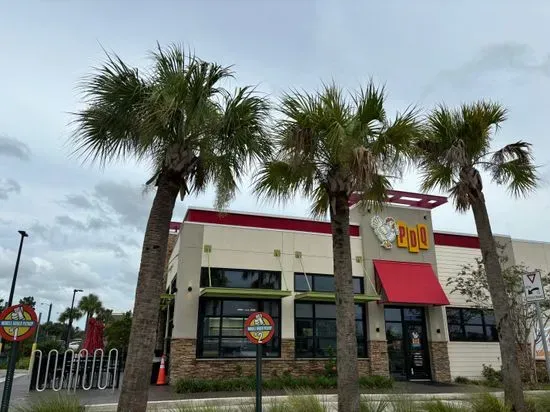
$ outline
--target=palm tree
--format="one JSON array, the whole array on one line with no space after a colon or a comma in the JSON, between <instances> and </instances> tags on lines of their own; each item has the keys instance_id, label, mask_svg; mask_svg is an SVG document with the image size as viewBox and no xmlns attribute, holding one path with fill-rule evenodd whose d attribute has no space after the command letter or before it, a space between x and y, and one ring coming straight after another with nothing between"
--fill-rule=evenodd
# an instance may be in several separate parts
<instances>
[{"instance_id":1,"label":"palm tree","mask_svg":"<svg viewBox=\"0 0 550 412\"><path fill-rule=\"evenodd\" d=\"M211 184L215 184L217 197L216 206L220 208L233 198L238 181L251 163L270 154L271 143L265 127L269 116L269 106L266 98L258 96L252 88L246 87L230 92L222 85L233 77L231 68L203 61L193 55L187 55L182 47L174 45L164 49L160 47L152 54L153 65L148 71L141 71L126 64L117 56L108 55L107 61L84 82L83 87L86 108L76 114L77 127L72 140L76 147L75 151L86 160L98 161L102 165L114 160L132 158L146 162L152 167L152 177L147 183L156 185L156 191L145 231L133 315L133 320L125 373L118 407L119 411L145 412L146 407L161 294L164 288L162 281L166 256L170 221L177 196L202 192Z\"/></svg>"},{"instance_id":2,"label":"palm tree","mask_svg":"<svg viewBox=\"0 0 550 412\"><path fill-rule=\"evenodd\" d=\"M72 316L71 313L71 309L72 308L68 307L59 315L58 321L62 323L63 323L67 322L71 317L73 320L77 320L81 318L82 318L83 314L79 308L73 308L72 311Z\"/></svg>"},{"instance_id":3,"label":"palm tree","mask_svg":"<svg viewBox=\"0 0 550 412\"><path fill-rule=\"evenodd\" d=\"M101 311L103 307L101 302L98 296L94 294L90 294L86 296L83 296L78 303L78 307L82 312L86 314L86 318L85 329L87 329L88 322L89 318L97 314Z\"/></svg>"},{"instance_id":4,"label":"palm tree","mask_svg":"<svg viewBox=\"0 0 550 412\"><path fill-rule=\"evenodd\" d=\"M503 376L506 398L516 411L524 411L525 407L522 385L515 344L513 318L511 314L497 248L493 235L484 196L481 172L486 172L494 183L506 186L513 196L525 195L536 188L538 177L537 171L533 161L530 144L522 141L507 145L499 150L491 151L492 137L507 116L507 110L496 103L480 101L475 103L462 105L459 109L452 110L444 106L439 106L427 117L426 134L419 142L419 164L422 175L422 190L427 191L437 188L449 193L457 210L463 212L472 209L478 234L490 294L496 317L503 368Z\"/></svg>"},{"instance_id":5,"label":"palm tree","mask_svg":"<svg viewBox=\"0 0 550 412\"><path fill-rule=\"evenodd\" d=\"M284 95L279 108L282 118L276 125L277 152L274 157L263 166L255 183L256 192L261 196L284 202L298 193L309 197L312 202L311 213L317 217L325 216L329 212L332 229L334 274L335 278L337 332L338 410L344 412L359 412L359 396L355 315L349 230L349 203L351 195L359 193L363 204L378 206L385 200L387 189L391 187L390 178L398 175L405 163L410 144L420 131L415 110L409 110L393 119L389 119L384 108L385 92L370 82L365 89L345 95L341 89L334 85L327 85L313 94L294 91Z\"/></svg>"}]
</instances>

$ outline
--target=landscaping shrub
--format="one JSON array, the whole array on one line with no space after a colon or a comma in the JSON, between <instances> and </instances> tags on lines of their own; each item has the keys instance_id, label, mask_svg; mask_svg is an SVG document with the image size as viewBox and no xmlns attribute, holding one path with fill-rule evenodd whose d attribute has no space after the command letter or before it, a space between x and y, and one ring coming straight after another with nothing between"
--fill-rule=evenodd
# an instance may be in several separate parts
<instances>
[{"instance_id":1,"label":"landscaping shrub","mask_svg":"<svg viewBox=\"0 0 550 412\"><path fill-rule=\"evenodd\" d=\"M241 377L222 379L180 379L175 384L175 391L178 393L194 393L211 392L234 391L251 391L255 389L255 377L249 376L247 377ZM298 389L302 388L313 389L329 389L337 387L337 381L336 377L323 376L303 377L294 377L289 374L284 374L281 376L275 376L263 380L263 388L270 390ZM389 378L378 376L360 377L360 387L368 389L385 389L393 387L393 380Z\"/></svg>"},{"instance_id":2,"label":"landscaping shrub","mask_svg":"<svg viewBox=\"0 0 550 412\"><path fill-rule=\"evenodd\" d=\"M473 397L471 401L472 412L511 412L511 408L505 404L500 400L493 395L485 393Z\"/></svg>"},{"instance_id":3,"label":"landscaping shrub","mask_svg":"<svg viewBox=\"0 0 550 412\"><path fill-rule=\"evenodd\" d=\"M80 405L79 400L75 397L58 395L47 399L43 399L25 407L16 407L15 410L19 412L85 412L85 407Z\"/></svg>"},{"instance_id":4,"label":"landscaping shrub","mask_svg":"<svg viewBox=\"0 0 550 412\"><path fill-rule=\"evenodd\" d=\"M383 400L379 401L378 401L361 400L360 409L361 412L385 412L390 410L389 407L390 407L389 403Z\"/></svg>"},{"instance_id":5,"label":"landscaping shrub","mask_svg":"<svg viewBox=\"0 0 550 412\"><path fill-rule=\"evenodd\" d=\"M422 406L423 410L427 412L468 412L471 410L465 406L457 405L456 403L446 402L439 400L432 400L434 401L425 402Z\"/></svg>"},{"instance_id":6,"label":"landscaping shrub","mask_svg":"<svg viewBox=\"0 0 550 412\"><path fill-rule=\"evenodd\" d=\"M484 364L482 366L482 375L487 381L491 383L500 384L501 381L502 383L502 372L496 370L492 367Z\"/></svg>"}]
</instances>

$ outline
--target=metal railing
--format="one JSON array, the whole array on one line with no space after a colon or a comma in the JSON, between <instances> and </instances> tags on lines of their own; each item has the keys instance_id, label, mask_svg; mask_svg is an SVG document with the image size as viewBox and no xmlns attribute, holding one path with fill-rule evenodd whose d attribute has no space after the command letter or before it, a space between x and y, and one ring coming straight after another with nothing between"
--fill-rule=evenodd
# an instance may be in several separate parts
<instances>
[{"instance_id":1,"label":"metal railing","mask_svg":"<svg viewBox=\"0 0 550 412\"><path fill-rule=\"evenodd\" d=\"M97 389L104 390L109 388L113 390L118 387L120 371L119 353L117 349L111 349L107 354L101 349L95 350L92 356L85 348L77 353L71 349L66 350L61 358L59 351L52 349L46 357L41 350L36 350L33 355L35 359L31 373L30 391L42 392L48 389L58 392L64 389L69 391Z\"/></svg>"}]
</instances>

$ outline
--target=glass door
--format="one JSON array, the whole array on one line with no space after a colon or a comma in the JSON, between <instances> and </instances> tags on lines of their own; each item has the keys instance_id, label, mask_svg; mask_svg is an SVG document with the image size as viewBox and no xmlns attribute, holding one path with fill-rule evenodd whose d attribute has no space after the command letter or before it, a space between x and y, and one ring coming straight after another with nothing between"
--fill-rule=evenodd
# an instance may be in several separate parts
<instances>
[{"instance_id":1,"label":"glass door","mask_svg":"<svg viewBox=\"0 0 550 412\"><path fill-rule=\"evenodd\" d=\"M385 326L388 351L389 367L390 373L393 378L403 380L430 379L430 373L429 356L425 324L424 309L417 307L387 307L384 309L385 319Z\"/></svg>"}]
</instances>

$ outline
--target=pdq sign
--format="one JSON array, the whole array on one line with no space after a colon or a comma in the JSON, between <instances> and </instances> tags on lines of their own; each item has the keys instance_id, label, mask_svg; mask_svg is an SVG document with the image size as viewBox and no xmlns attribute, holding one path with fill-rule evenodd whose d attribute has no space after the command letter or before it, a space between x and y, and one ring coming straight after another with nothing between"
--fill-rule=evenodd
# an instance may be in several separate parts
<instances>
[{"instance_id":1,"label":"pdq sign","mask_svg":"<svg viewBox=\"0 0 550 412\"><path fill-rule=\"evenodd\" d=\"M407 225L405 221L397 221L392 217L387 217L384 219L377 215L371 218L370 224L375 234L380 241L382 247L389 250L394 242L401 248L407 248L412 253L417 253L421 250L429 250L429 243L427 225L423 224L419 224L412 226Z\"/></svg>"}]
</instances>

